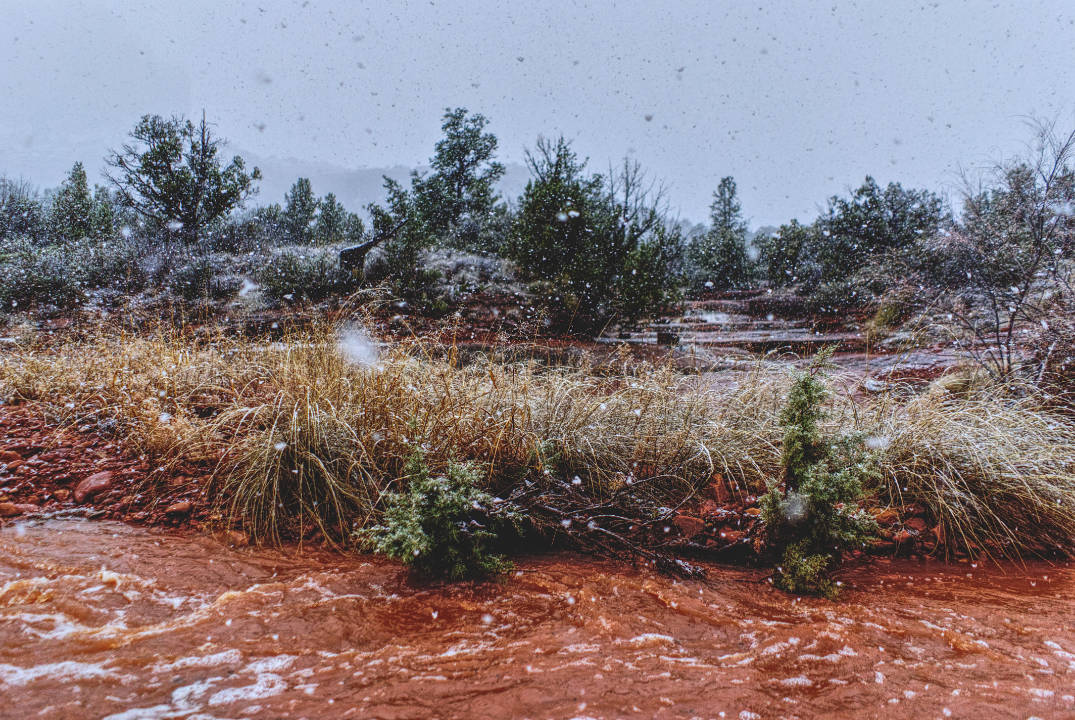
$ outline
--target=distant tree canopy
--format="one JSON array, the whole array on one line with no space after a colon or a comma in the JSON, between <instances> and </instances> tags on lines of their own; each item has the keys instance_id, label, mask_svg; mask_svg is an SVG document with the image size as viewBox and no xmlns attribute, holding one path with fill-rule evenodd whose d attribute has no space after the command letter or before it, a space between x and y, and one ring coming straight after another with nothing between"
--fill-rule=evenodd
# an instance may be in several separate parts
<instances>
[{"instance_id":1,"label":"distant tree canopy","mask_svg":"<svg viewBox=\"0 0 1075 720\"><path fill-rule=\"evenodd\" d=\"M830 199L827 210L814 223L805 226L793 221L765 238L759 238L760 264L769 282L775 286L794 286L824 299L827 308L866 303L903 277L902 272L912 272L925 242L941 231L949 220L942 199L930 191L906 189L896 182L882 189L871 176L847 198L835 196Z\"/></svg>"},{"instance_id":2,"label":"distant tree canopy","mask_svg":"<svg viewBox=\"0 0 1075 720\"><path fill-rule=\"evenodd\" d=\"M753 272L746 247L748 228L742 217L735 181L731 176L721 179L710 209L710 227L703 236L695 238L689 245L688 254L691 288L695 293L710 289L726 290L745 286L751 280Z\"/></svg>"},{"instance_id":3,"label":"distant tree canopy","mask_svg":"<svg viewBox=\"0 0 1075 720\"><path fill-rule=\"evenodd\" d=\"M210 225L240 207L256 190L255 182L262 176L257 168L247 173L245 162L237 155L226 166L219 155L224 142L214 136L204 116L197 125L181 117L164 118L157 115L145 115L130 133L131 141L109 155L107 176L115 188L120 202L133 210L157 231L166 232L191 244L199 240Z\"/></svg>"},{"instance_id":4,"label":"distant tree canopy","mask_svg":"<svg viewBox=\"0 0 1075 720\"><path fill-rule=\"evenodd\" d=\"M549 283L554 301L578 323L602 322L617 316L632 321L645 314L657 312L675 297L679 282L673 271L683 250L680 232L666 225L661 206L661 191L647 184L639 166L626 162L619 173L610 177L586 173L586 161L578 158L567 141L561 137L555 141L539 138L534 152L526 154L532 177L524 190L506 250L529 277Z\"/></svg>"},{"instance_id":5,"label":"distant tree canopy","mask_svg":"<svg viewBox=\"0 0 1075 720\"><path fill-rule=\"evenodd\" d=\"M480 114L469 115L465 107L445 111L442 124L443 138L436 144L434 154L430 161L431 172L424 174L415 171L411 173L409 190L388 177L384 177L385 205L371 204L368 209L372 219L374 237L386 237L383 247L392 267L389 274L399 280L413 271L420 251L437 243L470 250L482 249L481 237L484 225L497 220L498 194L494 188L504 172L503 166L494 160L497 141L495 134L484 132L489 120Z\"/></svg>"},{"instance_id":6,"label":"distant tree canopy","mask_svg":"<svg viewBox=\"0 0 1075 720\"><path fill-rule=\"evenodd\" d=\"M42 240L45 234L44 209L37 192L28 182L11 180L0 176L0 241L19 239L38 241Z\"/></svg>"},{"instance_id":7,"label":"distant tree canopy","mask_svg":"<svg viewBox=\"0 0 1075 720\"><path fill-rule=\"evenodd\" d=\"M362 240L365 230L364 223L357 214L347 211L333 193L328 193L319 201L317 218L314 228L314 239L317 244L321 245L345 242L358 242Z\"/></svg>"}]
</instances>

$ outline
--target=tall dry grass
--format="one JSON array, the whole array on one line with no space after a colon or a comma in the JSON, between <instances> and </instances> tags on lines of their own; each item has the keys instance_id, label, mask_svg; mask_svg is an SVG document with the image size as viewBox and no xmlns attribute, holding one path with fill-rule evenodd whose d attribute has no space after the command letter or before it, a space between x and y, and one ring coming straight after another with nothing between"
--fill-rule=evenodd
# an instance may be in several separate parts
<instances>
[{"instance_id":1,"label":"tall dry grass","mask_svg":"<svg viewBox=\"0 0 1075 720\"><path fill-rule=\"evenodd\" d=\"M567 368L480 358L459 364L451 351L414 344L386 349L376 364L355 364L341 350L336 329L320 327L271 343L212 336L197 339L167 331L149 336L100 335L59 344L11 348L0 354L0 399L31 401L65 423L115 423L116 433L159 464L201 462L213 469L209 490L225 519L240 522L258 539L300 535L312 526L338 541L379 515L381 494L405 481L404 462L419 445L432 472L444 473L450 460L478 462L484 469L486 488L505 496L521 485L550 477L572 483L597 499L625 491L646 500L646 508L676 507L714 479L726 483L729 492L756 493L781 476L779 414L790 383L789 373L760 367L729 385L646 365L599 372L582 362ZM1008 555L1052 551L1070 554L1075 550L1075 423L1025 402L980 393L966 398L931 394L892 403L863 403L834 394L825 431L871 435L881 479L874 495L897 504L922 503L941 522L948 546Z\"/></svg>"},{"instance_id":2,"label":"tall dry grass","mask_svg":"<svg viewBox=\"0 0 1075 720\"><path fill-rule=\"evenodd\" d=\"M946 548L961 548L990 555L1011 557L1029 554L1072 554L1075 549L1075 421L1038 405L1034 400L1009 396L1003 388L995 387L962 398L929 393L878 413L877 438L883 439L882 462L883 492L897 504L922 503L939 523Z\"/></svg>"},{"instance_id":3,"label":"tall dry grass","mask_svg":"<svg viewBox=\"0 0 1075 720\"><path fill-rule=\"evenodd\" d=\"M336 331L324 328L295 334L278 343L261 343L217 337L196 341L170 332L147 337L101 335L56 346L17 349L0 357L0 395L37 403L62 421L116 421L130 442L161 464L218 458L212 490L226 516L239 518L256 537L278 538L282 532L314 524L330 538L342 539L377 512L379 496L403 478L406 459L419 444L432 471L444 472L450 459L480 462L490 489L506 493L514 484L549 475L574 481L598 498L626 487L660 505L677 505L715 477L740 493L758 492L779 464L777 417L786 383L783 376L758 376L734 389L704 388L667 368L644 366L610 377L585 365L551 368L532 362L503 363L479 360L463 365L420 344L391 348L373 365L354 364L341 351Z\"/></svg>"}]
</instances>

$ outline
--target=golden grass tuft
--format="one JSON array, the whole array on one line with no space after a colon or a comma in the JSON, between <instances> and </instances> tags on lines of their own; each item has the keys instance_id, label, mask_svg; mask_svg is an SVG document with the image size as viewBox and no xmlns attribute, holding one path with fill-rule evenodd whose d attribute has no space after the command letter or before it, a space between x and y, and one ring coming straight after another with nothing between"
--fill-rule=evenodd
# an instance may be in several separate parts
<instances>
[{"instance_id":1,"label":"golden grass tuft","mask_svg":"<svg viewBox=\"0 0 1075 720\"><path fill-rule=\"evenodd\" d=\"M1012 557L1029 554L1072 554L1075 549L1075 421L1042 408L1030 400L1011 398L1000 387L965 397L948 398L931 392L883 412L877 436L884 438L882 470L886 493L898 504L914 502L923 503L942 526L946 548L967 548L973 553Z\"/></svg>"}]
</instances>

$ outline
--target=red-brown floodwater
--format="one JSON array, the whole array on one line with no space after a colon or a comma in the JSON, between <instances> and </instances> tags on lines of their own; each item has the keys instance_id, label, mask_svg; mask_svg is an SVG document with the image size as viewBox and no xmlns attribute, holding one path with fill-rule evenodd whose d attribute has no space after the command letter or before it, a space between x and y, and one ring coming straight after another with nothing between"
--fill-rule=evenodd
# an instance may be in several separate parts
<instances>
[{"instance_id":1,"label":"red-brown floodwater","mask_svg":"<svg viewBox=\"0 0 1075 720\"><path fill-rule=\"evenodd\" d=\"M9 523L0 530L0 716L7 718L573 718L965 717L1075 718L1075 567L1038 564L1007 568L911 561L879 562L847 572L842 600L795 599L770 588L751 572L714 568L707 583L676 581L621 565L563 556L525 560L502 582L472 586L414 586L395 564L378 559L225 547L208 537L157 531L100 521L56 518Z\"/></svg>"}]
</instances>

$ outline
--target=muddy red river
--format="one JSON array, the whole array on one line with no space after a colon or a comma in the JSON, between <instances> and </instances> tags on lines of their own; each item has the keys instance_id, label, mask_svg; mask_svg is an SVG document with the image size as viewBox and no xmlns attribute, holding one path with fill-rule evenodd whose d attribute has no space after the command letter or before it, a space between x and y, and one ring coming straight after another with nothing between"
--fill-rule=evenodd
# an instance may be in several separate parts
<instances>
[{"instance_id":1,"label":"muddy red river","mask_svg":"<svg viewBox=\"0 0 1075 720\"><path fill-rule=\"evenodd\" d=\"M919 718L1075 718L1075 567L1038 564L1008 568L907 561L877 562L846 572L844 596L837 602L788 597L748 571L714 568L707 583L676 581L629 567L568 556L527 559L502 582L448 587L414 585L395 564L374 558L225 547L209 537L156 531L103 521L56 518L10 522L0 530L0 716L7 718L736 718Z\"/></svg>"}]
</instances>

